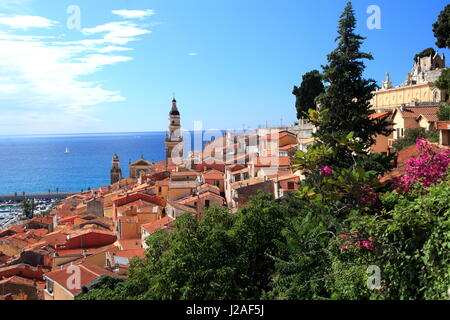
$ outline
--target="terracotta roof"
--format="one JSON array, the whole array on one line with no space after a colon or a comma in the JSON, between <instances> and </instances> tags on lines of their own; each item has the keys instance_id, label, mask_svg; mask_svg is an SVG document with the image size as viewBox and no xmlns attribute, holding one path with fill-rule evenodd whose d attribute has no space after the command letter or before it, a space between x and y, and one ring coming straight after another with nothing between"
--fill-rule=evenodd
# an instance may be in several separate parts
<instances>
[{"instance_id":1,"label":"terracotta roof","mask_svg":"<svg viewBox=\"0 0 450 320\"><path fill-rule=\"evenodd\" d=\"M281 166L290 166L291 162L289 157L285 156L280 156L282 157L258 157L253 159L254 166L259 167Z\"/></svg>"},{"instance_id":2,"label":"terracotta roof","mask_svg":"<svg viewBox=\"0 0 450 320\"><path fill-rule=\"evenodd\" d=\"M198 195L189 195L188 197L176 200L174 202L179 204L188 205L193 202L195 202L198 200L196 199L201 199L209 196L210 197L218 198L219 199L223 200L223 197L215 193L208 191L196 196Z\"/></svg>"},{"instance_id":3,"label":"terracotta roof","mask_svg":"<svg viewBox=\"0 0 450 320\"><path fill-rule=\"evenodd\" d=\"M117 207L122 210L125 209L129 209L132 207L141 208L150 207L154 207L158 206L158 205L152 202L140 199L133 201Z\"/></svg>"},{"instance_id":4,"label":"terracotta roof","mask_svg":"<svg viewBox=\"0 0 450 320\"><path fill-rule=\"evenodd\" d=\"M442 130L449 130L450 128L450 121L438 121L437 125L437 129Z\"/></svg>"},{"instance_id":5,"label":"terracotta roof","mask_svg":"<svg viewBox=\"0 0 450 320\"><path fill-rule=\"evenodd\" d=\"M278 132L277 132L267 135L267 139L270 140L274 140L279 139L285 136L290 135L295 137L295 134L292 133L288 131L280 131Z\"/></svg>"},{"instance_id":6,"label":"terracotta roof","mask_svg":"<svg viewBox=\"0 0 450 320\"><path fill-rule=\"evenodd\" d=\"M195 181L172 181L174 182L170 182L169 187L171 189L192 189L197 187L197 182Z\"/></svg>"},{"instance_id":7,"label":"terracotta roof","mask_svg":"<svg viewBox=\"0 0 450 320\"><path fill-rule=\"evenodd\" d=\"M244 187L257 184L264 182L265 182L265 180L261 178L255 177L256 178L252 178L245 180L243 180L236 182L231 183L231 188L236 189L243 187Z\"/></svg>"},{"instance_id":8,"label":"terracotta roof","mask_svg":"<svg viewBox=\"0 0 450 320\"><path fill-rule=\"evenodd\" d=\"M424 118L430 122L437 122L439 120L438 117L437 113L429 114L423 114L421 113L416 119L418 120L423 117Z\"/></svg>"},{"instance_id":9,"label":"terracotta roof","mask_svg":"<svg viewBox=\"0 0 450 320\"><path fill-rule=\"evenodd\" d=\"M161 229L164 229L168 227L168 226L174 219L168 216L165 217L159 220L142 225L141 227L151 234L152 234Z\"/></svg>"},{"instance_id":10,"label":"terracotta roof","mask_svg":"<svg viewBox=\"0 0 450 320\"><path fill-rule=\"evenodd\" d=\"M46 229L32 229L28 231L31 235L32 234L37 237L42 237L48 233L48 230Z\"/></svg>"},{"instance_id":11,"label":"terracotta roof","mask_svg":"<svg viewBox=\"0 0 450 320\"><path fill-rule=\"evenodd\" d=\"M21 233L25 231L25 228L15 225L14 225L12 226L11 226L5 229L0 231L0 233L4 233L6 231L12 231L16 233Z\"/></svg>"},{"instance_id":12,"label":"terracotta roof","mask_svg":"<svg viewBox=\"0 0 450 320\"><path fill-rule=\"evenodd\" d=\"M3 280L0 280L0 284L12 283L17 284L34 286L34 282L33 280L24 278L17 276L13 276Z\"/></svg>"},{"instance_id":13,"label":"terracotta roof","mask_svg":"<svg viewBox=\"0 0 450 320\"><path fill-rule=\"evenodd\" d=\"M211 180L220 180L224 178L224 174L223 173L219 171L214 169L210 169L203 173L203 176L206 181L206 179Z\"/></svg>"},{"instance_id":14,"label":"terracotta roof","mask_svg":"<svg viewBox=\"0 0 450 320\"><path fill-rule=\"evenodd\" d=\"M138 249L142 248L142 242L141 238L137 238L135 239L117 240L117 242L122 250L127 250Z\"/></svg>"},{"instance_id":15,"label":"terracotta roof","mask_svg":"<svg viewBox=\"0 0 450 320\"><path fill-rule=\"evenodd\" d=\"M208 191L218 194L220 194L220 188L214 185L213 185L206 183L204 184L203 184L199 187L197 189L199 193L207 192Z\"/></svg>"},{"instance_id":16,"label":"terracotta roof","mask_svg":"<svg viewBox=\"0 0 450 320\"><path fill-rule=\"evenodd\" d=\"M374 113L369 115L369 119L373 120L376 119L380 118L387 115L391 113L390 111L385 111L387 112L382 112Z\"/></svg>"},{"instance_id":17,"label":"terracotta roof","mask_svg":"<svg viewBox=\"0 0 450 320\"><path fill-rule=\"evenodd\" d=\"M167 202L173 207L177 209L182 210L184 212L196 213L197 212L195 208L190 207L180 203L172 201Z\"/></svg>"},{"instance_id":18,"label":"terracotta roof","mask_svg":"<svg viewBox=\"0 0 450 320\"><path fill-rule=\"evenodd\" d=\"M249 172L249 168L247 167L239 170L234 171L233 170L231 174L234 175L240 174L243 173L247 173Z\"/></svg>"},{"instance_id":19,"label":"terracotta roof","mask_svg":"<svg viewBox=\"0 0 450 320\"><path fill-rule=\"evenodd\" d=\"M171 173L171 177L189 176L199 176L201 173L194 171L184 171L180 172L173 172Z\"/></svg>"},{"instance_id":20,"label":"terracotta roof","mask_svg":"<svg viewBox=\"0 0 450 320\"><path fill-rule=\"evenodd\" d=\"M246 168L245 166L238 164L234 164L228 167L233 173L235 172Z\"/></svg>"},{"instance_id":21,"label":"terracotta roof","mask_svg":"<svg viewBox=\"0 0 450 320\"><path fill-rule=\"evenodd\" d=\"M396 111L400 112L403 118L417 118L421 115L425 116L426 118L431 117L437 115L437 114L439 110L439 106L435 105L436 106L414 107L403 107L403 111L399 108L396 109Z\"/></svg>"},{"instance_id":22,"label":"terracotta roof","mask_svg":"<svg viewBox=\"0 0 450 320\"><path fill-rule=\"evenodd\" d=\"M280 172L280 174L276 174L268 175L268 177L277 181L282 181L292 179L298 179L299 181L300 177L297 175L293 174L289 172L287 172L283 174L283 172Z\"/></svg>"},{"instance_id":23,"label":"terracotta roof","mask_svg":"<svg viewBox=\"0 0 450 320\"><path fill-rule=\"evenodd\" d=\"M115 251L112 255L115 256L127 258L129 259L135 257L144 257L145 255L145 249L141 248L140 249L122 250Z\"/></svg>"},{"instance_id":24,"label":"terracotta roof","mask_svg":"<svg viewBox=\"0 0 450 320\"><path fill-rule=\"evenodd\" d=\"M285 150L296 149L298 145L296 144L288 144L288 145L280 147L278 148L281 150Z\"/></svg>"},{"instance_id":25,"label":"terracotta roof","mask_svg":"<svg viewBox=\"0 0 450 320\"><path fill-rule=\"evenodd\" d=\"M225 159L225 164L229 164L231 165L233 164L244 165L246 161L245 161L247 158L251 159L251 157L255 154L253 153L248 153L246 154L231 158L232 159Z\"/></svg>"},{"instance_id":26,"label":"terracotta roof","mask_svg":"<svg viewBox=\"0 0 450 320\"><path fill-rule=\"evenodd\" d=\"M92 264L86 264L81 264L75 265L78 266L80 271L80 287L87 286L100 277L105 274L112 276L117 276L117 275L107 270ZM74 296L78 295L81 291L81 288L69 288L67 283L72 283L67 279L72 276L73 272L68 272L67 269L70 265L62 269L50 272L45 274L45 277L57 283L68 291Z\"/></svg>"}]
</instances>

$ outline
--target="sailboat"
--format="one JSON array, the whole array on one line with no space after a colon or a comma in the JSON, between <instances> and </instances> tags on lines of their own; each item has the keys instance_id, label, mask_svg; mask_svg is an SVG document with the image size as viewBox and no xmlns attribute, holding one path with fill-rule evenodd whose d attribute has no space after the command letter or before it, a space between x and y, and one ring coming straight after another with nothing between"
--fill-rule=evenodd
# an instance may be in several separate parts
<instances>
[{"instance_id":1,"label":"sailboat","mask_svg":"<svg viewBox=\"0 0 450 320\"><path fill-rule=\"evenodd\" d=\"M65 154L69 154L70 153L69 148L66 147L65 152Z\"/></svg>"}]
</instances>

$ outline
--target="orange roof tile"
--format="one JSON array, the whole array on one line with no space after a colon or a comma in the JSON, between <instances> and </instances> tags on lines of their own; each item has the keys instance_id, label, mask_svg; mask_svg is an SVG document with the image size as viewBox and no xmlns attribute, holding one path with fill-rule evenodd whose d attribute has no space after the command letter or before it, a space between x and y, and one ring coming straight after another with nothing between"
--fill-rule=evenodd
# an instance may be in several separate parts
<instances>
[{"instance_id":1,"label":"orange roof tile","mask_svg":"<svg viewBox=\"0 0 450 320\"><path fill-rule=\"evenodd\" d=\"M0 284L12 283L17 284L25 285L34 286L34 282L33 280L24 278L14 275L14 276L7 278L3 280L0 280Z\"/></svg>"},{"instance_id":2,"label":"orange roof tile","mask_svg":"<svg viewBox=\"0 0 450 320\"><path fill-rule=\"evenodd\" d=\"M145 255L145 249L141 248L140 249L122 250L115 251L113 254L115 256L127 258L129 259L135 257L144 257Z\"/></svg>"},{"instance_id":3,"label":"orange roof tile","mask_svg":"<svg viewBox=\"0 0 450 320\"><path fill-rule=\"evenodd\" d=\"M236 189L247 186L258 184L264 182L265 180L261 178L257 177L253 178L252 178L245 180L243 180L231 183L231 188Z\"/></svg>"},{"instance_id":4,"label":"orange roof tile","mask_svg":"<svg viewBox=\"0 0 450 320\"><path fill-rule=\"evenodd\" d=\"M387 112L380 112L374 113L369 115L369 119L373 120L376 119L383 117L391 113L390 111L385 111Z\"/></svg>"},{"instance_id":5,"label":"orange roof tile","mask_svg":"<svg viewBox=\"0 0 450 320\"><path fill-rule=\"evenodd\" d=\"M402 111L399 107L397 110L399 111L403 118L416 118L422 115L427 117L431 117L436 116L439 110L439 106L437 105L433 105L435 106L430 106L410 107L404 107Z\"/></svg>"},{"instance_id":6,"label":"orange roof tile","mask_svg":"<svg viewBox=\"0 0 450 320\"><path fill-rule=\"evenodd\" d=\"M253 159L253 162L256 167L262 167L281 166L290 166L291 164L290 158L286 156L282 156L280 157L258 157Z\"/></svg>"},{"instance_id":7,"label":"orange roof tile","mask_svg":"<svg viewBox=\"0 0 450 320\"><path fill-rule=\"evenodd\" d=\"M214 169L211 169L204 172L203 171L203 176L205 180L221 180L224 178L224 174L223 173L219 171Z\"/></svg>"},{"instance_id":8,"label":"orange roof tile","mask_svg":"<svg viewBox=\"0 0 450 320\"><path fill-rule=\"evenodd\" d=\"M117 242L122 250L127 250L138 249L142 248L142 242L141 238L137 238L135 239L117 240Z\"/></svg>"},{"instance_id":9,"label":"orange roof tile","mask_svg":"<svg viewBox=\"0 0 450 320\"><path fill-rule=\"evenodd\" d=\"M284 150L286 151L292 149L296 149L298 145L296 144L288 144L288 145L280 147L279 148L280 150Z\"/></svg>"},{"instance_id":10,"label":"orange roof tile","mask_svg":"<svg viewBox=\"0 0 450 320\"><path fill-rule=\"evenodd\" d=\"M141 227L151 234L152 234L161 229L167 228L168 226L174 219L168 216L165 217L159 220L142 225Z\"/></svg>"},{"instance_id":11,"label":"orange roof tile","mask_svg":"<svg viewBox=\"0 0 450 320\"><path fill-rule=\"evenodd\" d=\"M57 283L68 291L74 296L78 295L81 291L81 287L87 286L100 277L105 274L112 276L119 276L111 272L95 265L82 263L75 266L78 266L80 271L80 288L69 288L68 284L73 282L68 281L69 277L71 277L73 273L66 270L71 266L69 265L62 269L54 271L49 272L44 275L47 278Z\"/></svg>"}]
</instances>

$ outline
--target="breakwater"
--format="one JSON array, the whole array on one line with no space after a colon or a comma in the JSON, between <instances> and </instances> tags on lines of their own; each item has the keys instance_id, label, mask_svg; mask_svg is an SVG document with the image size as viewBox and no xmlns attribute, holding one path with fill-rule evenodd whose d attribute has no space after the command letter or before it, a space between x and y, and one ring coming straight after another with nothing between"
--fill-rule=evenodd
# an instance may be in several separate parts
<instances>
[{"instance_id":1,"label":"breakwater","mask_svg":"<svg viewBox=\"0 0 450 320\"><path fill-rule=\"evenodd\" d=\"M22 194L24 193L18 194L0 194L0 201L8 201L19 202L25 200L37 199L42 200L53 200L51 199L60 200L66 198L77 193L73 192L60 192L58 193L44 193Z\"/></svg>"}]
</instances>

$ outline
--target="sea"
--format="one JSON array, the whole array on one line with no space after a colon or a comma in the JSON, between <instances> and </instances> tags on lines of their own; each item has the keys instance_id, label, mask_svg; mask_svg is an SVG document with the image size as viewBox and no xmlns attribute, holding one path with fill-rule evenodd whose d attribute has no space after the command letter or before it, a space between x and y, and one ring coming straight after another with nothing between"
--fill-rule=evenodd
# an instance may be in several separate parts
<instances>
[{"instance_id":1,"label":"sea","mask_svg":"<svg viewBox=\"0 0 450 320\"><path fill-rule=\"evenodd\" d=\"M74 134L66 135L4 136L0 136L0 194L43 193L59 191L60 192L78 192L92 188L109 185L112 155L116 152L120 159L123 176L128 178L129 174L128 164L143 157L152 162L165 161L165 142L166 132L141 132L137 133ZM203 132L190 132L185 135L185 150L201 149L204 145Z\"/></svg>"}]
</instances>

